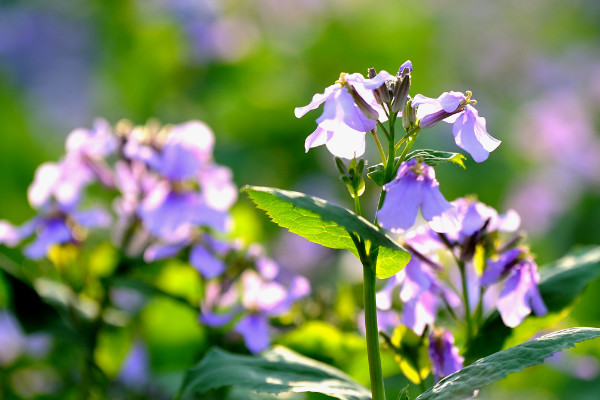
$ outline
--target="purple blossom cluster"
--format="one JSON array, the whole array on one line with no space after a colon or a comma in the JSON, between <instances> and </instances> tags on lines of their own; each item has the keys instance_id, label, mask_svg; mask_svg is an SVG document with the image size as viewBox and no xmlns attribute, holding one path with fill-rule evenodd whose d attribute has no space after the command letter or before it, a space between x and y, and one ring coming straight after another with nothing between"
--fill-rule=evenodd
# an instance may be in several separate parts
<instances>
[{"instance_id":1,"label":"purple blossom cluster","mask_svg":"<svg viewBox=\"0 0 600 400\"><path fill-rule=\"evenodd\" d=\"M53 247L69 245L79 249L85 244L89 228L110 228L116 247L126 256L149 263L166 258L187 258L204 280L206 291L201 307L200 322L210 326L220 326L235 319L234 330L242 335L248 348L254 352L262 351L269 343L269 319L287 312L294 302L310 292L309 280L295 276L286 278L277 264L255 245L246 250L238 242L227 239L233 223L229 210L237 199L238 192L230 169L215 162L213 158L214 134L204 122L196 121L170 126L161 126L152 122L144 126L133 126L126 121L119 122L114 129L104 120L97 120L92 129L78 129L70 133L66 142L66 154L59 162L42 164L35 173L35 178L28 191L29 202L37 212L36 216L18 227L6 221L0 221L0 245L17 246L33 236L33 240L25 244L24 253L29 259L38 260L48 256ZM88 189L98 185L107 192L113 193L112 210L99 206L85 207L96 200Z\"/></svg>"},{"instance_id":2,"label":"purple blossom cluster","mask_svg":"<svg viewBox=\"0 0 600 400\"><path fill-rule=\"evenodd\" d=\"M276 262L264 255L264 251L259 246L255 245L250 247L239 263L251 265L233 276L226 274L217 279L208 281L206 287L206 295L201 307L200 321L205 324L216 328L223 327L231 328L242 336L247 348L253 353L257 353L267 348L270 343L270 333L272 329L269 322L271 318L280 316L288 312L293 304L299 299L308 295L311 289L309 281L303 276L285 276Z\"/></svg>"},{"instance_id":3,"label":"purple blossom cluster","mask_svg":"<svg viewBox=\"0 0 600 400\"><path fill-rule=\"evenodd\" d=\"M183 248L191 246L193 263L214 265L217 261L213 258L219 251L216 240L211 239L211 232L226 233L230 228L231 223L228 211L237 198L237 187L233 184L231 170L215 163L212 158L214 135L207 125L197 120L180 125L160 127L151 124L141 127L131 127L123 122L114 131L105 120L97 120L92 130L77 129L68 136L66 143L66 155L57 163L44 163L37 169L34 180L28 191L29 202L39 214L18 228L6 221L0 221L0 242L13 247L35 233L36 239L25 247L25 254L32 259L44 258L52 246L70 243L78 245L85 239L87 228L109 227L112 218L108 210L97 206L85 208L87 189L93 185L101 185L104 189L118 192L112 206L116 219L114 233L115 239L126 247L134 255L144 252L147 260L174 256ZM209 276L211 267L198 267Z\"/></svg>"},{"instance_id":4,"label":"purple blossom cluster","mask_svg":"<svg viewBox=\"0 0 600 400\"><path fill-rule=\"evenodd\" d=\"M411 260L405 268L389 280L381 291L377 292L377 305L382 312L387 313L393 309L396 292L402 302L401 323L420 335L430 332L430 354L436 379L462 368L462 359L459 355L451 333L443 327L450 318L475 319L480 323L496 309L507 327L517 327L529 314L544 315L548 313L537 287L540 279L535 262L526 247L519 244L521 236L515 233L520 226L520 218L513 209L501 215L494 209L473 199L460 198L452 202L457 222L455 228L441 233L428 225L422 225L404 233L402 241L411 254ZM381 328L392 328L396 325L385 325L385 318Z\"/></svg>"},{"instance_id":5,"label":"purple blossom cluster","mask_svg":"<svg viewBox=\"0 0 600 400\"><path fill-rule=\"evenodd\" d=\"M306 151L314 147L325 145L334 156L349 159L362 156L365 151L365 133L376 129L377 121L385 122L392 113L405 117L410 128L427 129L442 121L453 124L453 133L457 146L467 151L477 163L486 160L491 152L499 146L500 141L488 134L485 118L480 117L474 106L477 102L471 99L471 93L445 92L437 98L429 98L419 94L411 100L408 94L410 83L410 74L413 70L411 61L406 61L395 76L383 70L367 80L361 73L342 73L337 81L321 94L315 94L309 105L295 108L295 115L299 118L324 103L323 113L316 121L318 125L315 131L306 139L305 146ZM408 99L412 108L416 110L416 120L410 121L411 110L402 110ZM385 99L393 99L389 110L382 106Z\"/></svg>"}]
</instances>

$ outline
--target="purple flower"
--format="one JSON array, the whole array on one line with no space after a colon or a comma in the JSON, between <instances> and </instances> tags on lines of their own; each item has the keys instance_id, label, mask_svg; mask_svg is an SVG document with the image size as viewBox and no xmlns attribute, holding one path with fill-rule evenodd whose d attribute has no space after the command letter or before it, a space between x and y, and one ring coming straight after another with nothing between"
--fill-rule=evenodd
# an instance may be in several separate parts
<instances>
[{"instance_id":1,"label":"purple flower","mask_svg":"<svg viewBox=\"0 0 600 400\"><path fill-rule=\"evenodd\" d=\"M0 243L5 244L12 247L17 245L35 233L36 237L33 241L24 248L24 254L29 258L35 260L43 258L52 246L74 242L81 239L81 237L75 238L73 231L75 226L84 228L105 227L110 223L110 216L102 208L95 208L83 211L72 211L68 214L47 208L48 209L19 227L16 227L5 221L0 221Z\"/></svg>"},{"instance_id":2,"label":"purple flower","mask_svg":"<svg viewBox=\"0 0 600 400\"><path fill-rule=\"evenodd\" d=\"M47 162L40 165L35 172L34 180L28 189L28 196L29 202L34 208L39 209L46 207L52 203L59 205L61 209L68 210L74 207L80 200L81 192L94 180L94 176L90 170L77 158L73 157L67 157L59 163Z\"/></svg>"},{"instance_id":3,"label":"purple flower","mask_svg":"<svg viewBox=\"0 0 600 400\"><path fill-rule=\"evenodd\" d=\"M169 132L166 140L160 152L151 157L147 160L150 166L157 170L160 174L170 180L182 180L195 178L202 168L211 160L214 143L214 134L206 124L200 121L191 121L186 123L174 126Z\"/></svg>"},{"instance_id":4,"label":"purple flower","mask_svg":"<svg viewBox=\"0 0 600 400\"><path fill-rule=\"evenodd\" d=\"M403 307L401 320L403 324L413 330L416 334L421 335L424 331L426 326L433 326L436 318L438 309L444 301L454 307L460 305L460 299L452 292L443 286L429 267L420 262L418 257L413 255L406 267L393 277L389 279L386 285L376 296L378 308L386 310L392 306L392 295L396 287L400 286L400 298L403 303Z\"/></svg>"},{"instance_id":5,"label":"purple flower","mask_svg":"<svg viewBox=\"0 0 600 400\"><path fill-rule=\"evenodd\" d=\"M139 208L139 215L148 231L160 238L180 237L182 231L186 231L195 226L206 226L225 233L230 227L230 217L227 212L217 210L208 206L200 193L194 190L176 190L167 181L157 184L144 200Z\"/></svg>"},{"instance_id":6,"label":"purple flower","mask_svg":"<svg viewBox=\"0 0 600 400\"><path fill-rule=\"evenodd\" d=\"M312 100L307 106L295 108L295 116L299 118L305 115L308 111L316 109L320 104L325 103L323 113L317 120L318 128L305 140L305 150L325 144L330 152L335 156L349 159L362 156L365 150L365 133L375 128L377 119L380 117L379 112L372 107L376 102L373 90L378 88L390 80L397 79L386 71L382 71L371 79L366 79L363 75L358 73L351 74L341 73L339 81L325 89L324 93L314 95Z\"/></svg>"},{"instance_id":7,"label":"purple flower","mask_svg":"<svg viewBox=\"0 0 600 400\"><path fill-rule=\"evenodd\" d=\"M540 278L537 269L536 263L530 259L524 259L512 268L497 302L497 307L500 314L505 325L513 328L519 325L528 314L532 311L539 316L547 314L547 309L540 294L537 286Z\"/></svg>"},{"instance_id":8,"label":"purple flower","mask_svg":"<svg viewBox=\"0 0 600 400\"><path fill-rule=\"evenodd\" d=\"M137 389L141 389L149 383L150 377L150 363L148 351L143 342L136 340L130 349L121 367L117 378L130 388Z\"/></svg>"},{"instance_id":9,"label":"purple flower","mask_svg":"<svg viewBox=\"0 0 600 400\"><path fill-rule=\"evenodd\" d=\"M442 120L449 123L453 123L453 134L457 145L469 153L477 163L487 159L490 152L496 149L501 142L487 133L485 118L479 116L477 111L471 104L477 103L470 99L472 93L468 91L466 96L460 92L445 92L436 99L430 98L417 94L412 102L412 107L418 107L417 114L420 128L430 128Z\"/></svg>"},{"instance_id":10,"label":"purple flower","mask_svg":"<svg viewBox=\"0 0 600 400\"><path fill-rule=\"evenodd\" d=\"M432 368L436 383L442 378L451 374L463 368L464 358L459 355L459 350L454 344L454 338L450 332L442 329L435 329L429 337L430 342L429 349L429 355L432 362Z\"/></svg>"},{"instance_id":11,"label":"purple flower","mask_svg":"<svg viewBox=\"0 0 600 400\"><path fill-rule=\"evenodd\" d=\"M310 286L306 278L298 276L293 279L288 290L280 283L273 281L266 281L259 275L249 270L243 273L241 278L243 286L242 304L249 312L235 325L234 330L242 335L249 350L253 353L257 353L265 349L269 344L269 317L280 315L288 311L293 302L307 295L310 291Z\"/></svg>"},{"instance_id":12,"label":"purple flower","mask_svg":"<svg viewBox=\"0 0 600 400\"><path fill-rule=\"evenodd\" d=\"M520 225L520 216L512 209L501 215L493 208L475 200L467 198L459 198L450 203L455 207L456 213L457 223L452 230L448 230L444 233L449 240L462 244L470 237L480 232L484 229L488 232L496 231L507 232L516 232ZM429 224L436 230L436 222Z\"/></svg>"},{"instance_id":13,"label":"purple flower","mask_svg":"<svg viewBox=\"0 0 600 400\"><path fill-rule=\"evenodd\" d=\"M199 235L191 232L178 240L163 243L161 242L150 245L144 253L144 261L149 262L157 260L176 256L180 251L189 246L190 250L189 261L202 275L205 279L212 279L222 275L226 267L225 263L221 258L230 250L230 246L226 243L214 239L207 234L203 234L195 239L194 237Z\"/></svg>"},{"instance_id":14,"label":"purple flower","mask_svg":"<svg viewBox=\"0 0 600 400\"><path fill-rule=\"evenodd\" d=\"M444 212L452 209L452 205L443 197L439 190L439 184L435 177L435 172L433 168L412 158L400 166L396 178L391 182L382 187L387 193L383 206L377 213L378 222L384 228L396 233L408 229L414 224L419 208L426 220L431 222L434 218L439 221L436 225L438 229L444 231L453 227L453 222L448 218L445 223L441 217Z\"/></svg>"}]
</instances>

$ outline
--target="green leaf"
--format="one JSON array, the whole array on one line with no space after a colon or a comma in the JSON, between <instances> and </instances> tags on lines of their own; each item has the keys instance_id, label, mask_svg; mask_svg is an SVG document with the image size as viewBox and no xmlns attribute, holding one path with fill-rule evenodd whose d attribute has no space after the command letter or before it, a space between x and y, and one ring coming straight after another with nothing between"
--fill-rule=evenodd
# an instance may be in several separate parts
<instances>
[{"instance_id":1,"label":"green leaf","mask_svg":"<svg viewBox=\"0 0 600 400\"><path fill-rule=\"evenodd\" d=\"M434 386L416 398L416 400L449 400L469 398L473 396L474 391L499 380L503 379L510 373L522 371L526 367L541 363L548 357L561 350L572 347L578 342L598 337L600 336L600 328L571 328L552 333L493 354L480 360L442 379Z\"/></svg>"},{"instance_id":2,"label":"green leaf","mask_svg":"<svg viewBox=\"0 0 600 400\"><path fill-rule=\"evenodd\" d=\"M430 149L419 149L411 152L406 155L405 160L409 160L412 158L422 158L425 163L431 166L436 166L441 163L450 162L460 166L464 169L466 169L464 162L465 156L459 153L432 150ZM370 178L380 187L384 185L384 176L385 170L384 165L381 163L369 167L367 175ZM399 163L400 157L395 157L395 163ZM394 177L396 173L394 170Z\"/></svg>"},{"instance_id":3,"label":"green leaf","mask_svg":"<svg viewBox=\"0 0 600 400\"><path fill-rule=\"evenodd\" d=\"M364 240L369 242L372 249L379 247L376 269L377 278L384 279L394 275L404 267L410 259L410 254L399 245L380 228L347 209L331 204L324 200L301 193L271 188L247 186L241 190L246 192L258 207L266 212L275 223L311 241L326 247L349 250L358 257L357 250L349 232L357 234Z\"/></svg>"},{"instance_id":4,"label":"green leaf","mask_svg":"<svg viewBox=\"0 0 600 400\"><path fill-rule=\"evenodd\" d=\"M539 287L540 293L548 309L549 314L559 314L573 303L585 288L588 283L600 276L600 246L591 246L578 249L550 264L540 268L540 280ZM498 312L494 312L484 323L479 331L477 336L470 345L465 355L466 361L470 362L501 349L513 330L504 325ZM549 324L545 326L536 325L536 332L556 323L555 318L543 317ZM529 337L536 333L532 331ZM526 336L522 332L519 336ZM515 330L519 331L520 327Z\"/></svg>"},{"instance_id":5,"label":"green leaf","mask_svg":"<svg viewBox=\"0 0 600 400\"><path fill-rule=\"evenodd\" d=\"M284 347L277 346L257 356L239 355L230 353L218 348L212 348L198 365L188 370L184 378L178 399L183 400L203 398L199 395L213 389L231 386L255 391L261 393L273 393L292 392L301 393L310 392L321 393L341 400L371 400L370 391L354 381L344 373L330 366L300 355Z\"/></svg>"},{"instance_id":6,"label":"green leaf","mask_svg":"<svg viewBox=\"0 0 600 400\"><path fill-rule=\"evenodd\" d=\"M399 394L398 396L398 400L409 400L408 391L409 385L406 385Z\"/></svg>"}]
</instances>

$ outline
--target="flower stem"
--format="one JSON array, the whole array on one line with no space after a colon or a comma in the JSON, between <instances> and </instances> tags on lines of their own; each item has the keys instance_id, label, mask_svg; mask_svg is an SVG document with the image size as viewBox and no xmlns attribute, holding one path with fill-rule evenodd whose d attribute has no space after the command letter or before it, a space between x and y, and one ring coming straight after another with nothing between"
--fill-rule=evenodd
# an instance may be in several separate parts
<instances>
[{"instance_id":1,"label":"flower stem","mask_svg":"<svg viewBox=\"0 0 600 400\"><path fill-rule=\"evenodd\" d=\"M363 276L364 278L363 289L365 312L365 321L368 357L372 396L372 400L385 400L385 396L382 371L379 344L379 337L377 323L376 298L375 295L375 281L376 279L374 267L371 263L365 263L363 260Z\"/></svg>"},{"instance_id":2,"label":"flower stem","mask_svg":"<svg viewBox=\"0 0 600 400\"><path fill-rule=\"evenodd\" d=\"M470 342L472 340L473 330L473 325L469 299L467 284L467 279L465 265L462 260L457 260L461 276L462 289L465 308L466 332L467 342Z\"/></svg>"},{"instance_id":3,"label":"flower stem","mask_svg":"<svg viewBox=\"0 0 600 400\"><path fill-rule=\"evenodd\" d=\"M386 158L385 153L382 146L380 141L374 129L370 131L373 137L376 144L382 160L382 162L385 162Z\"/></svg>"}]
</instances>

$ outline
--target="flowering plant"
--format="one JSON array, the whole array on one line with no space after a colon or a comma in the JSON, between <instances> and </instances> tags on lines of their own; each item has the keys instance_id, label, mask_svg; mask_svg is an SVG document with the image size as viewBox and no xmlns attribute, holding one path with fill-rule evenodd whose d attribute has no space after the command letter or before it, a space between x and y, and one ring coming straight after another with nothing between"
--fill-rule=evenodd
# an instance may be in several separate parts
<instances>
[{"instance_id":1,"label":"flowering plant","mask_svg":"<svg viewBox=\"0 0 600 400\"><path fill-rule=\"evenodd\" d=\"M232 207L239 195L230 169L214 160L215 134L200 120L164 127L153 121L141 127L122 120L113 127L101 119L90 129L75 129L67 138L65 155L59 162L41 164L28 191L28 200L38 215L19 226L0 220L0 243L8 248L22 246L23 263L12 261L16 251L3 258L3 270L54 309L56 333L44 338L51 358L75 360L54 381L57 398L134 398L221 399L252 398L259 393L297 393L300 399L323 395L344 400L380 400L398 395L399 399L429 399L461 399L476 396L481 388L527 366L533 365L580 341L600 336L598 328L572 328L550 333L508 348L514 337L531 337L552 326L594 277L599 276L600 248L583 248L550 265L539 268L520 230L520 216L513 210L501 213L470 196L447 201L434 169L447 164L466 168L464 154L433 149L413 149L419 136L441 121L452 124L455 143L477 162L485 161L501 142L487 133L486 120L478 114L471 92L445 92L436 98L410 94L413 65L407 60L395 75L370 69L367 75L342 73L337 81L294 112L300 118L324 104L315 131L305 139L306 152L324 145L334 157L334 165L350 196L354 211L303 193L248 185L241 190L277 224L323 247L349 250L362 263L362 317L356 324L365 336L368 389L338 369L281 346L271 346L272 340L285 344L311 341L311 325L297 326L326 306L311 297L311 281L285 269L260 245L243 243L232 232ZM22 331L14 317L4 309L0 313L0 363L12 380L19 379L18 360L39 342ZM156 379L148 343L177 354L175 378ZM184 312L170 304L155 330L148 329L148 315L160 311L160 300L186 307ZM338 331L325 331L342 337L340 349L320 348L322 358L349 350L355 337L342 336ZM400 392L383 381L388 374L400 374L408 385ZM372 164L364 158L370 136L381 159ZM380 196L372 211L362 196L371 190ZM166 335L168 325L193 337ZM392 368L382 362L381 346L388 359L396 360ZM191 314L192 324L179 329L179 322ZM15 397L28 391L15 384Z\"/></svg>"}]
</instances>

